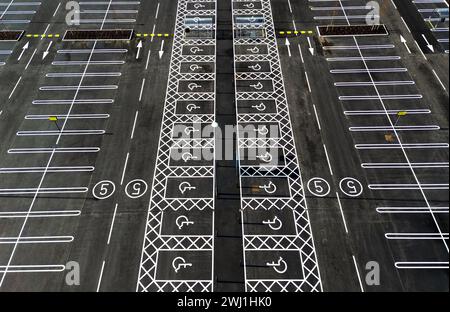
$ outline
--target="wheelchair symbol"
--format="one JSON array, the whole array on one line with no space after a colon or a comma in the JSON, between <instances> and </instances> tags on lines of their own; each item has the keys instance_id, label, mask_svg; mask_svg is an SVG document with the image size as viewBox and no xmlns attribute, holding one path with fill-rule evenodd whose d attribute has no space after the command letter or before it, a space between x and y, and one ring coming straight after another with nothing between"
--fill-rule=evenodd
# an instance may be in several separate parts
<instances>
[{"instance_id":1,"label":"wheelchair symbol","mask_svg":"<svg viewBox=\"0 0 450 312\"><path fill-rule=\"evenodd\" d=\"M203 67L196 64L192 64L194 65L190 65L190 70L192 71L196 71L202 69Z\"/></svg>"},{"instance_id":2,"label":"wheelchair symbol","mask_svg":"<svg viewBox=\"0 0 450 312\"><path fill-rule=\"evenodd\" d=\"M267 262L266 265L267 267L271 267L279 274L284 274L287 270L287 264L281 256L277 262L273 261L274 262Z\"/></svg>"},{"instance_id":3,"label":"wheelchair symbol","mask_svg":"<svg viewBox=\"0 0 450 312\"><path fill-rule=\"evenodd\" d=\"M194 222L189 220L186 216L182 215L177 218L175 222L177 226L179 229L180 231L184 226L193 225L194 223Z\"/></svg>"},{"instance_id":4,"label":"wheelchair symbol","mask_svg":"<svg viewBox=\"0 0 450 312\"><path fill-rule=\"evenodd\" d=\"M267 151L264 155L256 156L257 158L266 163L270 163L273 159L272 155L268 152Z\"/></svg>"},{"instance_id":5,"label":"wheelchair symbol","mask_svg":"<svg viewBox=\"0 0 450 312\"><path fill-rule=\"evenodd\" d=\"M271 194L275 193L277 190L277 188L275 184L271 181L268 183L270 184L264 185L259 186L259 189L263 189L266 193Z\"/></svg>"},{"instance_id":6,"label":"wheelchair symbol","mask_svg":"<svg viewBox=\"0 0 450 312\"><path fill-rule=\"evenodd\" d=\"M194 91L196 89L202 88L202 86L198 84L194 83L190 83L188 86L188 87L190 91Z\"/></svg>"},{"instance_id":7,"label":"wheelchair symbol","mask_svg":"<svg viewBox=\"0 0 450 312\"><path fill-rule=\"evenodd\" d=\"M250 85L250 87L254 88L255 90L259 90L263 89L264 86L263 85L261 82L258 82L258 83L254 85Z\"/></svg>"},{"instance_id":8,"label":"wheelchair symbol","mask_svg":"<svg viewBox=\"0 0 450 312\"><path fill-rule=\"evenodd\" d=\"M200 107L194 104L188 104L186 107L186 109L190 112L192 112L194 110L200 109Z\"/></svg>"},{"instance_id":9,"label":"wheelchair symbol","mask_svg":"<svg viewBox=\"0 0 450 312\"><path fill-rule=\"evenodd\" d=\"M249 48L246 50L252 53L256 54L260 52L260 49L256 46L252 48Z\"/></svg>"},{"instance_id":10,"label":"wheelchair symbol","mask_svg":"<svg viewBox=\"0 0 450 312\"><path fill-rule=\"evenodd\" d=\"M180 183L179 187L179 191L184 195L186 192L187 191L195 190L198 189L194 186L193 186L188 182L184 182Z\"/></svg>"},{"instance_id":11,"label":"wheelchair symbol","mask_svg":"<svg viewBox=\"0 0 450 312\"><path fill-rule=\"evenodd\" d=\"M261 135L265 135L269 133L269 131L267 127L268 126L263 125L262 127L258 127L258 129L253 130Z\"/></svg>"},{"instance_id":12,"label":"wheelchair symbol","mask_svg":"<svg viewBox=\"0 0 450 312\"><path fill-rule=\"evenodd\" d=\"M275 216L273 220L268 219L270 220L265 221L261 222L265 225L268 225L272 230L277 231L281 229L283 225L282 221L277 217Z\"/></svg>"},{"instance_id":13,"label":"wheelchair symbol","mask_svg":"<svg viewBox=\"0 0 450 312\"><path fill-rule=\"evenodd\" d=\"M182 158L185 163L191 160L198 160L198 157L191 154L192 153L187 152L182 155Z\"/></svg>"},{"instance_id":14,"label":"wheelchair symbol","mask_svg":"<svg viewBox=\"0 0 450 312\"><path fill-rule=\"evenodd\" d=\"M184 131L186 135L190 135L192 133L198 132L201 130L197 129L196 129L192 126L188 126L190 127L186 127L184 130Z\"/></svg>"},{"instance_id":15,"label":"wheelchair symbol","mask_svg":"<svg viewBox=\"0 0 450 312\"><path fill-rule=\"evenodd\" d=\"M188 267L192 267L192 263L187 263L185 259L182 257L176 257L172 262L172 266L176 274L177 273L178 273L180 269L184 268L184 269Z\"/></svg>"},{"instance_id":16,"label":"wheelchair symbol","mask_svg":"<svg viewBox=\"0 0 450 312\"><path fill-rule=\"evenodd\" d=\"M198 3L197 2L194 6L195 10L196 9L204 8L205 6L205 5Z\"/></svg>"},{"instance_id":17,"label":"wheelchair symbol","mask_svg":"<svg viewBox=\"0 0 450 312\"><path fill-rule=\"evenodd\" d=\"M192 47L190 50L191 53L196 54L199 52L203 52L204 50L198 47Z\"/></svg>"},{"instance_id":18,"label":"wheelchair symbol","mask_svg":"<svg viewBox=\"0 0 450 312\"><path fill-rule=\"evenodd\" d=\"M256 71L260 71L262 68L260 64L259 63L254 65L248 66L248 68L253 70Z\"/></svg>"},{"instance_id":19,"label":"wheelchair symbol","mask_svg":"<svg viewBox=\"0 0 450 312\"><path fill-rule=\"evenodd\" d=\"M266 109L266 105L263 103L261 103L257 105L254 105L251 107L259 111L265 111Z\"/></svg>"}]
</instances>

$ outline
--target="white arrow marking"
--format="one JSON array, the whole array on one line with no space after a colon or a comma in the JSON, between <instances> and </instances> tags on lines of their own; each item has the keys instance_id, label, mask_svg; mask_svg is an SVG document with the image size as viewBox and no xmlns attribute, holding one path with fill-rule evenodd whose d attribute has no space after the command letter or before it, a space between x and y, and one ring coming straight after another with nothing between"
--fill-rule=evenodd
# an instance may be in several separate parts
<instances>
[{"instance_id":1,"label":"white arrow marking","mask_svg":"<svg viewBox=\"0 0 450 312\"><path fill-rule=\"evenodd\" d=\"M400 34L400 39L401 41L405 46L409 54L411 54L411 51L407 44L407 42L405 38L401 35Z\"/></svg>"},{"instance_id":2,"label":"white arrow marking","mask_svg":"<svg viewBox=\"0 0 450 312\"><path fill-rule=\"evenodd\" d=\"M29 47L29 42L28 42L23 46L22 51L18 58L18 61L20 61L22 57L25 52Z\"/></svg>"},{"instance_id":3,"label":"white arrow marking","mask_svg":"<svg viewBox=\"0 0 450 312\"><path fill-rule=\"evenodd\" d=\"M290 43L288 39L289 38L286 38L285 45L287 46L288 52L289 57L291 57Z\"/></svg>"},{"instance_id":4,"label":"white arrow marking","mask_svg":"<svg viewBox=\"0 0 450 312\"><path fill-rule=\"evenodd\" d=\"M164 40L162 40L161 45L161 47L159 53L159 58L161 59L164 53L164 49L163 51L164 45Z\"/></svg>"},{"instance_id":5,"label":"white arrow marking","mask_svg":"<svg viewBox=\"0 0 450 312\"><path fill-rule=\"evenodd\" d=\"M136 59L139 59L140 53L143 46L142 41L143 40L139 41L138 45L137 46L138 50L137 52Z\"/></svg>"},{"instance_id":6,"label":"white arrow marking","mask_svg":"<svg viewBox=\"0 0 450 312\"><path fill-rule=\"evenodd\" d=\"M422 34L422 36L426 43L428 48L429 49L433 52L434 52L434 48L433 45L431 45L424 34Z\"/></svg>"},{"instance_id":7,"label":"white arrow marking","mask_svg":"<svg viewBox=\"0 0 450 312\"><path fill-rule=\"evenodd\" d=\"M42 60L43 60L48 56L49 52L50 49L53 43L53 41L50 41L50 42L46 50L43 54Z\"/></svg>"},{"instance_id":8,"label":"white arrow marking","mask_svg":"<svg viewBox=\"0 0 450 312\"><path fill-rule=\"evenodd\" d=\"M311 55L314 55L314 47L313 49L312 44L310 40L310 37L307 37L308 42L309 46L309 53L310 51Z\"/></svg>"}]
</instances>

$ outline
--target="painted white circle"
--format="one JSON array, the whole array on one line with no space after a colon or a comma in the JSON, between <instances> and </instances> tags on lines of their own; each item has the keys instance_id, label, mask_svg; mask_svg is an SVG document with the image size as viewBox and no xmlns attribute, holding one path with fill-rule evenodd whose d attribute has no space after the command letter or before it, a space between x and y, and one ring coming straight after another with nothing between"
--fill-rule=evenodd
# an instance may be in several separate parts
<instances>
[{"instance_id":1,"label":"painted white circle","mask_svg":"<svg viewBox=\"0 0 450 312\"><path fill-rule=\"evenodd\" d=\"M340 190L346 195L350 197L357 197L361 195L363 191L363 185L357 179L350 177L346 177L341 180L339 184Z\"/></svg>"},{"instance_id":2,"label":"painted white circle","mask_svg":"<svg viewBox=\"0 0 450 312\"><path fill-rule=\"evenodd\" d=\"M116 188L114 183L108 180L104 180L97 183L92 190L92 192L93 196L97 199L102 200L106 199L110 197L114 194Z\"/></svg>"},{"instance_id":3,"label":"painted white circle","mask_svg":"<svg viewBox=\"0 0 450 312\"><path fill-rule=\"evenodd\" d=\"M136 199L141 197L147 192L148 188L148 184L144 181L140 179L136 179L129 182L126 186L125 191L127 196L132 199Z\"/></svg>"},{"instance_id":4,"label":"painted white circle","mask_svg":"<svg viewBox=\"0 0 450 312\"><path fill-rule=\"evenodd\" d=\"M329 184L325 179L319 177L315 177L311 179L310 179L307 184L308 190L312 195L319 197L324 197L330 194L331 188Z\"/></svg>"},{"instance_id":5,"label":"painted white circle","mask_svg":"<svg viewBox=\"0 0 450 312\"><path fill-rule=\"evenodd\" d=\"M217 122L215 120L213 123L212 121L211 127L216 128L219 126Z\"/></svg>"}]
</instances>

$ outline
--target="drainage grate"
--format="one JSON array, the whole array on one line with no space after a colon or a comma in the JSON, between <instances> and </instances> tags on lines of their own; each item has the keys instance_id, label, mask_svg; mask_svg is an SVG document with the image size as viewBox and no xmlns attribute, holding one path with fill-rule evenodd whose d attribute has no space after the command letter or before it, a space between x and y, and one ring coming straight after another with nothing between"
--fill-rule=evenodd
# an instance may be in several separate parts
<instances>
[{"instance_id":1,"label":"drainage grate","mask_svg":"<svg viewBox=\"0 0 450 312\"><path fill-rule=\"evenodd\" d=\"M24 31L0 31L0 41L19 41L22 37L24 33Z\"/></svg>"},{"instance_id":2,"label":"drainage grate","mask_svg":"<svg viewBox=\"0 0 450 312\"><path fill-rule=\"evenodd\" d=\"M341 25L337 25L319 26L318 31L319 35L323 37L334 37L357 36L368 36L373 35L371 36L382 35L388 35L387 28L382 23L377 25L353 25L349 26Z\"/></svg>"},{"instance_id":3,"label":"drainage grate","mask_svg":"<svg viewBox=\"0 0 450 312\"><path fill-rule=\"evenodd\" d=\"M94 40L103 41L129 40L131 40L134 30L116 29L113 30L70 30L66 32L63 38L63 41L96 41Z\"/></svg>"}]
</instances>

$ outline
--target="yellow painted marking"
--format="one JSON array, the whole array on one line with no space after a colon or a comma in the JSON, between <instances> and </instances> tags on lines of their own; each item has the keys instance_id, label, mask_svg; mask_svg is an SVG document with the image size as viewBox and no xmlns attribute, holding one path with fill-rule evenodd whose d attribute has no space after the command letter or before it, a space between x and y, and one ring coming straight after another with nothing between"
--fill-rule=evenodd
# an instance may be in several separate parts
<instances>
[{"instance_id":1,"label":"yellow painted marking","mask_svg":"<svg viewBox=\"0 0 450 312\"><path fill-rule=\"evenodd\" d=\"M49 119L49 121L58 121L58 118L55 116L50 116Z\"/></svg>"},{"instance_id":2,"label":"yellow painted marking","mask_svg":"<svg viewBox=\"0 0 450 312\"><path fill-rule=\"evenodd\" d=\"M398 117L402 116L406 116L408 113L405 111L399 111L397 114L397 116L400 116Z\"/></svg>"}]
</instances>

